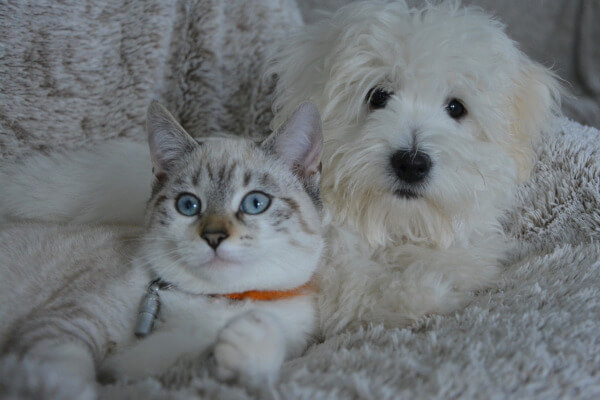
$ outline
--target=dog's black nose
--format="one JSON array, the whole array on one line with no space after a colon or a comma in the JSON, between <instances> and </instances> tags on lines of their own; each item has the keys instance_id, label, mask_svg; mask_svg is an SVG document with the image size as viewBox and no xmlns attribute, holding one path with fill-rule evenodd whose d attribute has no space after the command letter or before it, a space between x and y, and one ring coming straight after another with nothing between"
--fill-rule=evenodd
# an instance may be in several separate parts
<instances>
[{"instance_id":1,"label":"dog's black nose","mask_svg":"<svg viewBox=\"0 0 600 400\"><path fill-rule=\"evenodd\" d=\"M419 151L398 150L391 156L391 164L397 176L403 181L410 184L418 183L425 179L429 172L432 164L431 159L426 153Z\"/></svg>"},{"instance_id":2,"label":"dog's black nose","mask_svg":"<svg viewBox=\"0 0 600 400\"><path fill-rule=\"evenodd\" d=\"M202 238L214 249L216 249L222 241L229 237L229 234L223 231L204 231L201 235Z\"/></svg>"}]
</instances>

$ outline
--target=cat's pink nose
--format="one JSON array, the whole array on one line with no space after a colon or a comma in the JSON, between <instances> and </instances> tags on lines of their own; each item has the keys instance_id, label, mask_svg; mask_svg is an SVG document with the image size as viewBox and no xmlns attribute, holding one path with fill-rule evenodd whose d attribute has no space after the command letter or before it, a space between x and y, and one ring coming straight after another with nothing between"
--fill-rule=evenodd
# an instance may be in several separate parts
<instances>
[{"instance_id":1,"label":"cat's pink nose","mask_svg":"<svg viewBox=\"0 0 600 400\"><path fill-rule=\"evenodd\" d=\"M201 236L212 248L216 250L217 246L218 247L222 241L229 237L228 233L224 231L204 231L201 235Z\"/></svg>"}]
</instances>

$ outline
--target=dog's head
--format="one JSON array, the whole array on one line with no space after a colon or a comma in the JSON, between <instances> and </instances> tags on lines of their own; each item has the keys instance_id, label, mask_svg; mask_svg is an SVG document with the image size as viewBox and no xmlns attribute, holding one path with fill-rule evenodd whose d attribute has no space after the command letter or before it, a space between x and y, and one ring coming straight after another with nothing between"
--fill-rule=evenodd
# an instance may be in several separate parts
<instances>
[{"instance_id":1,"label":"dog's head","mask_svg":"<svg viewBox=\"0 0 600 400\"><path fill-rule=\"evenodd\" d=\"M528 177L534 161L533 144L559 108L559 83L550 71L526 57L506 35L501 24L477 9L460 7L455 1L413 10L403 2L367 2L352 4L340 10L329 19L304 29L292 37L273 64L272 71L278 75L275 104L276 126L302 101L311 100L319 106L323 118L325 139L323 193L336 218L355 226L373 246L401 241L446 247L494 224L516 185Z\"/></svg>"}]
</instances>

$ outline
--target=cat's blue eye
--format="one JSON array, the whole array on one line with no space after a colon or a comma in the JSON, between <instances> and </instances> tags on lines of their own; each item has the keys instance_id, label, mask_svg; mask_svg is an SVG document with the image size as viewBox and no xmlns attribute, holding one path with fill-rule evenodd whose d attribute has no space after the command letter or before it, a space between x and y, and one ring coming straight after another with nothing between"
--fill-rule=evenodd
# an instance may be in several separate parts
<instances>
[{"instance_id":1,"label":"cat's blue eye","mask_svg":"<svg viewBox=\"0 0 600 400\"><path fill-rule=\"evenodd\" d=\"M178 212L185 216L194 216L200 214L201 203L199 199L195 196L191 194L187 193L182 193L184 194L179 195L176 201L176 208Z\"/></svg>"},{"instance_id":2,"label":"cat's blue eye","mask_svg":"<svg viewBox=\"0 0 600 400\"><path fill-rule=\"evenodd\" d=\"M252 215L259 214L267 210L270 204L271 200L270 196L264 193L256 191L257 192L252 192L246 195L241 201L240 208L244 213Z\"/></svg>"}]
</instances>

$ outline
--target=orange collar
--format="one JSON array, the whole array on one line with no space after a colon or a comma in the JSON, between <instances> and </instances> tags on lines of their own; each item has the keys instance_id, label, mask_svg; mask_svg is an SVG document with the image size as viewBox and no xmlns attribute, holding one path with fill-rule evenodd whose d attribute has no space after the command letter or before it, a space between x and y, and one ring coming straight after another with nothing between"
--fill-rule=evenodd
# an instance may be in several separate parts
<instances>
[{"instance_id":1,"label":"orange collar","mask_svg":"<svg viewBox=\"0 0 600 400\"><path fill-rule=\"evenodd\" d=\"M235 300L271 301L288 299L305 295L312 293L314 289L311 281L299 287L287 290L280 290L266 291L254 290L238 293L224 294L216 295L219 297Z\"/></svg>"},{"instance_id":2,"label":"orange collar","mask_svg":"<svg viewBox=\"0 0 600 400\"><path fill-rule=\"evenodd\" d=\"M142 298L138 311L138 315L135 326L134 334L139 338L143 338L152 332L154 323L160 311L160 297L159 292L162 290L168 290L175 287L174 285L159 278L156 278L149 283L146 294ZM244 300L265 301L282 300L309 294L314 291L311 280L307 283L294 289L277 291L263 291L255 290L238 293L212 295L211 297L227 298L233 300Z\"/></svg>"}]
</instances>

